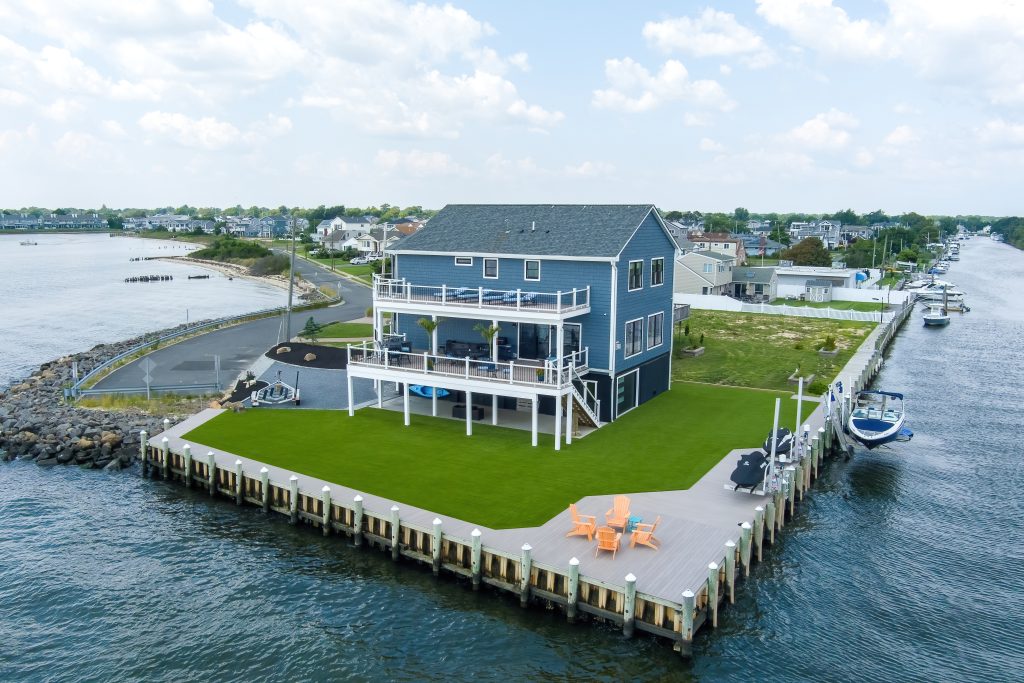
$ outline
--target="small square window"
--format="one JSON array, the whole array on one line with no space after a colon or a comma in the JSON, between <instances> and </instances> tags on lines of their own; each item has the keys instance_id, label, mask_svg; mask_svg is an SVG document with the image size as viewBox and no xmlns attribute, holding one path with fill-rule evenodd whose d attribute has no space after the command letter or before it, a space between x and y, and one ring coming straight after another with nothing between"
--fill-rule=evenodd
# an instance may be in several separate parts
<instances>
[{"instance_id":1,"label":"small square window","mask_svg":"<svg viewBox=\"0 0 1024 683\"><path fill-rule=\"evenodd\" d=\"M540 260L525 260L524 265L524 280L531 281L540 281Z\"/></svg>"}]
</instances>

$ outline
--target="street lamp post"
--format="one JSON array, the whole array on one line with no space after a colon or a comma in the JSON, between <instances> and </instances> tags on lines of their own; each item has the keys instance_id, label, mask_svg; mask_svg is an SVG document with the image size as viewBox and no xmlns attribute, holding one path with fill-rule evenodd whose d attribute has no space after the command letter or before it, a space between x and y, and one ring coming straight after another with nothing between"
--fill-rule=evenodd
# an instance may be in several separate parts
<instances>
[{"instance_id":1,"label":"street lamp post","mask_svg":"<svg viewBox=\"0 0 1024 683\"><path fill-rule=\"evenodd\" d=\"M291 249L289 275L289 282L287 308L286 331L285 342L289 341L291 337L291 320L294 278L295 254L295 222L293 217L290 222L291 232Z\"/></svg>"}]
</instances>

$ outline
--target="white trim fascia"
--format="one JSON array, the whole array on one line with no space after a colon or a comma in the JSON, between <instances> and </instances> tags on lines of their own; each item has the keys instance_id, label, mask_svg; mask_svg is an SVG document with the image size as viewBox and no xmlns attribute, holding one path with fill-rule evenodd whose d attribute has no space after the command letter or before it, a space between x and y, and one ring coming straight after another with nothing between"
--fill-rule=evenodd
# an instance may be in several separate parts
<instances>
[{"instance_id":1,"label":"white trim fascia","mask_svg":"<svg viewBox=\"0 0 1024 683\"><path fill-rule=\"evenodd\" d=\"M642 315L641 317L627 320L623 322L624 338L623 344L624 360L633 358L638 355L642 354L645 350L646 342L646 318ZM642 323L641 328L643 335L643 337L641 341L640 350L633 354L627 355L625 346L627 339L626 328L629 324L638 321Z\"/></svg>"},{"instance_id":2,"label":"white trim fascia","mask_svg":"<svg viewBox=\"0 0 1024 683\"><path fill-rule=\"evenodd\" d=\"M396 250L385 250L389 253L430 256L470 256L484 258L528 259L577 261L594 262L616 262L619 257L600 257L557 255L523 254L501 253L470 252L426 251L398 249Z\"/></svg>"},{"instance_id":3,"label":"white trim fascia","mask_svg":"<svg viewBox=\"0 0 1024 683\"><path fill-rule=\"evenodd\" d=\"M611 263L611 291L609 330L609 345L608 358L609 372L614 375L617 357L616 341L617 329L617 299L618 295L617 286L617 263Z\"/></svg>"}]
</instances>

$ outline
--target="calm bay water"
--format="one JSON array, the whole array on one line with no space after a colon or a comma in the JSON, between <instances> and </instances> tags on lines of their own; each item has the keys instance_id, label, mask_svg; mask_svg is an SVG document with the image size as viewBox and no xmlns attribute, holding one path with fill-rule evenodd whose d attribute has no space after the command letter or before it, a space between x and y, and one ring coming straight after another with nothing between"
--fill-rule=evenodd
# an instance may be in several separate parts
<instances>
[{"instance_id":1,"label":"calm bay water","mask_svg":"<svg viewBox=\"0 0 1024 683\"><path fill-rule=\"evenodd\" d=\"M258 310L285 304L287 294L278 287L242 278L228 280L226 276L190 264L162 261L129 261L133 258L184 255L191 247L166 241L120 237L112 238L104 234L45 234L37 235L0 235L0 264L4 265L0 285L1 318L0 323L0 389L25 375L40 364L69 353L87 350L96 344L121 340L146 332L168 328L181 323ZM146 274L173 275L173 281L125 284L124 278ZM188 280L189 275L211 275L209 280ZM39 243L34 246L21 246L25 239Z\"/></svg>"},{"instance_id":2,"label":"calm bay water","mask_svg":"<svg viewBox=\"0 0 1024 683\"><path fill-rule=\"evenodd\" d=\"M567 626L560 614L520 610L515 600L474 593L413 566L394 566L382 553L363 551L194 492L133 476L16 463L0 466L0 681L141 680L344 680L451 681L473 680L998 681L1021 680L1022 654L1024 530L1019 496L1024 482L1018 449L1024 382L1018 354L1024 329L1024 305L1017 294L1024 283L1024 253L977 238L968 243L948 277L968 293L972 311L943 330L925 330L916 314L899 336L877 385L907 392L914 441L831 464L801 512L722 617L720 628L697 639L695 663L686 666L663 644L644 637L626 641L613 629Z\"/></svg>"}]
</instances>

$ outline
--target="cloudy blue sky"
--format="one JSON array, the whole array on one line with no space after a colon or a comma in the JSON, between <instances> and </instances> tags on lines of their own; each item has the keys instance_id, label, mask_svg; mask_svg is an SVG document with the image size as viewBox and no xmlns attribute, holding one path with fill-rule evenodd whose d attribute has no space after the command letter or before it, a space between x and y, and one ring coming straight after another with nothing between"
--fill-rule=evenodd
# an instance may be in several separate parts
<instances>
[{"instance_id":1,"label":"cloudy blue sky","mask_svg":"<svg viewBox=\"0 0 1024 683\"><path fill-rule=\"evenodd\" d=\"M1024 2L991 0L761 0L745 2L503 2L405 3L394 0L241 0L211 3L205 0L0 0L0 206L315 205L419 204L435 208L449 202L653 202L667 209L782 211L886 210L890 212L1020 214L1024 163Z\"/></svg>"}]
</instances>

